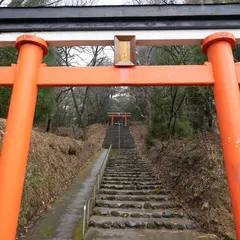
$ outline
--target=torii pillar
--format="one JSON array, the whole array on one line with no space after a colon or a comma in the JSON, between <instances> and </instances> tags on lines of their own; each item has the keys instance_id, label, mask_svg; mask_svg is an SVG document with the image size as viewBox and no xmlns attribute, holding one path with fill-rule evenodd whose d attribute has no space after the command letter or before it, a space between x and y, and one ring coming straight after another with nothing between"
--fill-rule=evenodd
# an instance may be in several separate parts
<instances>
[{"instance_id":1,"label":"torii pillar","mask_svg":"<svg viewBox=\"0 0 240 240\"><path fill-rule=\"evenodd\" d=\"M111 126L115 125L114 124L114 114L112 114L111 117Z\"/></svg>"},{"instance_id":2,"label":"torii pillar","mask_svg":"<svg viewBox=\"0 0 240 240\"><path fill-rule=\"evenodd\" d=\"M127 114L124 114L125 124L126 127L128 124L127 118Z\"/></svg>"}]
</instances>

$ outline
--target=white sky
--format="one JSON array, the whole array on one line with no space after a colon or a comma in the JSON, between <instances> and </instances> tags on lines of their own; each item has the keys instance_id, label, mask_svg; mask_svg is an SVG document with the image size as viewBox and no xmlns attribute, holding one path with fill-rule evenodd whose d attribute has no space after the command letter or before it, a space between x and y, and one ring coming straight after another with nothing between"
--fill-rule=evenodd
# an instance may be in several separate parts
<instances>
[{"instance_id":1,"label":"white sky","mask_svg":"<svg viewBox=\"0 0 240 240\"><path fill-rule=\"evenodd\" d=\"M123 5L127 3L130 4L128 3L132 1L128 0L98 0L98 5ZM177 0L176 2L180 4L181 4L185 1L183 0Z\"/></svg>"},{"instance_id":2,"label":"white sky","mask_svg":"<svg viewBox=\"0 0 240 240\"><path fill-rule=\"evenodd\" d=\"M122 5L126 3L127 2L129 1L127 0L99 0L99 3L97 4L102 5Z\"/></svg>"},{"instance_id":3,"label":"white sky","mask_svg":"<svg viewBox=\"0 0 240 240\"><path fill-rule=\"evenodd\" d=\"M130 1L128 0L98 0L98 5L122 5ZM10 0L5 0L5 2L1 5L3 6L7 6L8 3L9 5Z\"/></svg>"},{"instance_id":4,"label":"white sky","mask_svg":"<svg viewBox=\"0 0 240 240\"><path fill-rule=\"evenodd\" d=\"M98 5L123 5L128 3L128 5L130 1L131 2L130 0L98 0L97 6ZM7 6L11 0L5 0L3 4L0 6ZM182 4L183 0L178 0L180 4L181 2Z\"/></svg>"}]
</instances>

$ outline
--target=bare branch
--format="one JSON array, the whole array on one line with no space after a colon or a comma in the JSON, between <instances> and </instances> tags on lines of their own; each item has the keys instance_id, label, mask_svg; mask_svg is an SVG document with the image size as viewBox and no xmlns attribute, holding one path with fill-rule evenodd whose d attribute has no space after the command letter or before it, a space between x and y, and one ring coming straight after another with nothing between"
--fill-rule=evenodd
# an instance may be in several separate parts
<instances>
[{"instance_id":1,"label":"bare branch","mask_svg":"<svg viewBox=\"0 0 240 240\"><path fill-rule=\"evenodd\" d=\"M3 2L4 3L5 0L1 0L0 2L0 6Z\"/></svg>"}]
</instances>

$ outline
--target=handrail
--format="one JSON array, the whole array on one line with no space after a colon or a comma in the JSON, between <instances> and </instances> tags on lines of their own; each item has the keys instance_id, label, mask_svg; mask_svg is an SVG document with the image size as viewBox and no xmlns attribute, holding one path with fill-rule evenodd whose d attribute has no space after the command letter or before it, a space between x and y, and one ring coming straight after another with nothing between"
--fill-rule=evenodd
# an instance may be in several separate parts
<instances>
[{"instance_id":1,"label":"handrail","mask_svg":"<svg viewBox=\"0 0 240 240\"><path fill-rule=\"evenodd\" d=\"M120 150L121 146L121 131L120 122L118 125L118 147Z\"/></svg>"}]
</instances>

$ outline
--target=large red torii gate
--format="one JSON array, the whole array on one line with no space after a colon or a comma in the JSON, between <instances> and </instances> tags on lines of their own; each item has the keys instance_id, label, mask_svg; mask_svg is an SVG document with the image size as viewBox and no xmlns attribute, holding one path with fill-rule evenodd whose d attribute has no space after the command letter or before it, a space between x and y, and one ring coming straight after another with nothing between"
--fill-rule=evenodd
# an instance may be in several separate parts
<instances>
[{"instance_id":1,"label":"large red torii gate","mask_svg":"<svg viewBox=\"0 0 240 240\"><path fill-rule=\"evenodd\" d=\"M16 47L19 51L18 64L10 67L0 67L0 86L9 86L13 85L13 89L2 147L0 163L0 239L14 240L17 226L28 155L33 121L38 89L39 86L46 86L50 87L61 86L92 86L123 85L127 86L136 85L147 85L151 86L172 85L213 85L218 119L230 193L233 213L236 229L237 239L240 240L240 123L240 97L239 93L240 71L240 64L235 64L233 59L232 48L235 44L235 39L232 33L220 32L209 36L202 41L203 52L207 54L210 62L202 66L148 66L128 68L104 67L69 68L67 67L47 67L42 64L43 56L47 54L48 48L48 44L41 38L31 35L24 35L19 37L16 42ZM144 73L149 79L149 81L145 80ZM100 81L96 80L101 75Z\"/></svg>"},{"instance_id":2,"label":"large red torii gate","mask_svg":"<svg viewBox=\"0 0 240 240\"><path fill-rule=\"evenodd\" d=\"M16 46L19 52L18 63L9 67L0 67L0 86L13 86L12 94L6 128L3 141L0 163L0 239L7 240L14 240L17 226L27 161L38 88L39 87L74 86L138 86L142 85L149 86L178 85L213 85L214 93L225 164L230 192L237 239L240 240L240 96L239 92L240 72L240 64L234 64L232 49L237 41L231 32L219 32L215 33L205 37L202 42L202 49L208 56L209 62L202 66L141 66L129 68L105 67L85 67L81 68L55 67L47 67L42 64L43 56L47 54L49 44L43 39L33 35L24 35L17 37ZM149 41L148 44L156 43L157 39L153 42ZM172 44L180 43L172 41ZM5 45L8 40L4 40ZM93 45L97 41L92 41Z\"/></svg>"}]
</instances>

